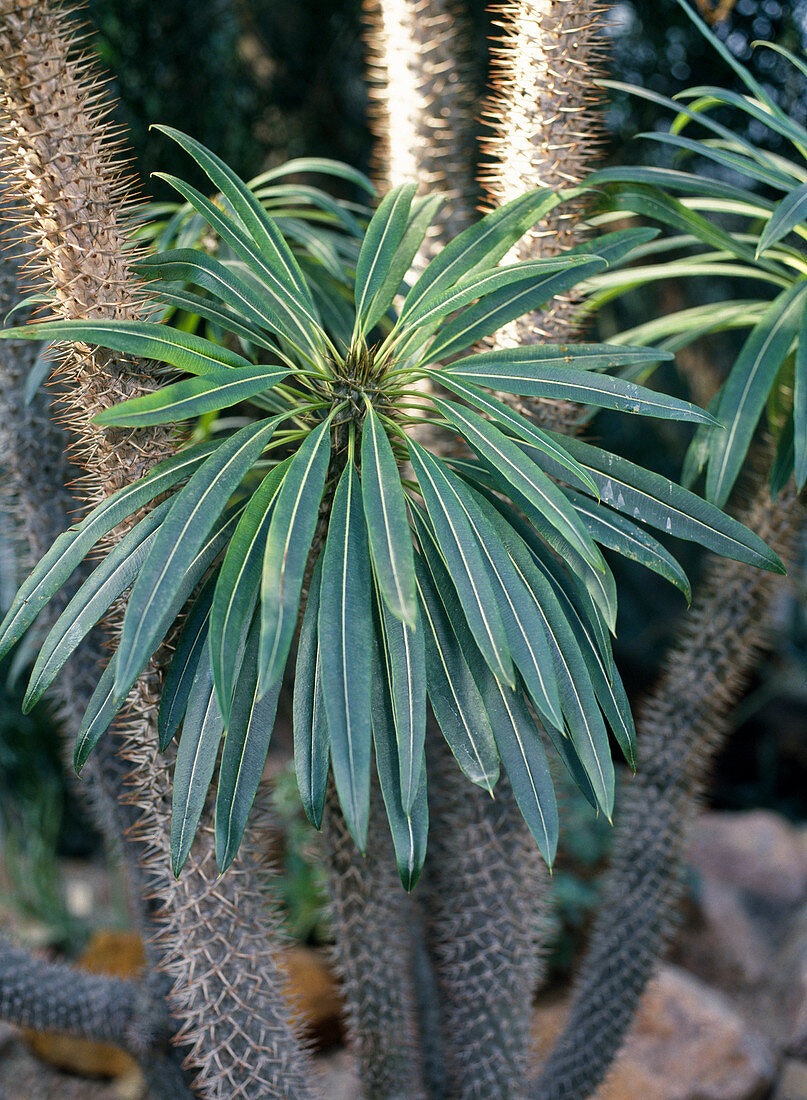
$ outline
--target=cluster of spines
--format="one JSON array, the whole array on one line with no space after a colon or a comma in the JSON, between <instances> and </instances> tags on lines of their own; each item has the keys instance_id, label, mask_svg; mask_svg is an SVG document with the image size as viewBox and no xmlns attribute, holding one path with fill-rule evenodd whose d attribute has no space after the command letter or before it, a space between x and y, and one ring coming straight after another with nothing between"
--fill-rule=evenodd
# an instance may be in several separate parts
<instances>
[{"instance_id":1,"label":"cluster of spines","mask_svg":"<svg viewBox=\"0 0 807 1100\"><path fill-rule=\"evenodd\" d=\"M180 1035L191 1048L199 1095L211 1098L288 1095L279 1081L308 1079L308 1060L290 1023L273 954L279 946L261 887L263 875L247 855L228 879L230 897L218 884L210 831L202 832L194 865L177 885L171 876L167 848L171 788L163 763L154 759L156 705L160 687L159 659L131 692L127 718L118 724L120 754L126 762L128 797L136 812L145 868L159 911L159 942L150 944L155 962L168 955L174 984L171 1005L184 1025ZM32 255L28 273L54 295L54 308L59 317L136 317L142 314L144 296L130 272L133 254L124 229L132 205L113 137L105 121L105 107L92 67L75 56L76 33L68 11L33 1L0 2L1 108L5 118L4 166ZM70 405L67 421L77 440L73 451L86 470L80 490L93 504L173 451L171 435L162 429L133 432L97 428L90 423L92 415L112 402L151 387L146 367L99 351L70 346L58 367ZM112 632L120 628L119 608L108 617ZM302 1083L294 1094L302 1098L310 1094Z\"/></svg>"}]
</instances>

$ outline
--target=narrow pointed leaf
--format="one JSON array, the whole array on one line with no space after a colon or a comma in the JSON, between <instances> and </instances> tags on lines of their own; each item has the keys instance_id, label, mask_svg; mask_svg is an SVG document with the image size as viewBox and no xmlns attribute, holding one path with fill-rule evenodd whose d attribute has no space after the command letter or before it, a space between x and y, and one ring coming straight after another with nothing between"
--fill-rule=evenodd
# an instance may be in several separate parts
<instances>
[{"instance_id":1,"label":"narrow pointed leaf","mask_svg":"<svg viewBox=\"0 0 807 1100\"><path fill-rule=\"evenodd\" d=\"M450 572L451 580L458 593L465 618L480 650L495 674L511 685L514 681L513 668L504 630L479 546L462 507L456 489L455 479L443 465L414 441L410 439L408 443L412 463L441 552Z\"/></svg>"},{"instance_id":2,"label":"narrow pointed leaf","mask_svg":"<svg viewBox=\"0 0 807 1100\"><path fill-rule=\"evenodd\" d=\"M398 787L404 812L409 815L420 788L420 768L423 758L426 724L426 677L424 633L420 621L411 627L396 617L383 605L378 613L385 676L389 687L400 771Z\"/></svg>"},{"instance_id":3,"label":"narrow pointed leaf","mask_svg":"<svg viewBox=\"0 0 807 1100\"><path fill-rule=\"evenodd\" d=\"M779 369L797 335L805 308L807 293L807 280L801 280L777 297L758 324L751 331L738 356L722 389L717 415L727 427L725 432L715 433L711 440L706 486L707 497L720 507L727 499L745 458L755 429Z\"/></svg>"},{"instance_id":4,"label":"narrow pointed leaf","mask_svg":"<svg viewBox=\"0 0 807 1100\"><path fill-rule=\"evenodd\" d=\"M765 250L782 239L799 224L807 220L807 182L797 187L783 198L776 207L760 237L756 253L758 258Z\"/></svg>"},{"instance_id":5,"label":"narrow pointed leaf","mask_svg":"<svg viewBox=\"0 0 807 1100\"><path fill-rule=\"evenodd\" d=\"M272 509L290 461L288 459L269 472L249 499L228 548L218 576L210 617L210 651L214 680L220 712L228 727L235 675L232 658L238 647L253 613L260 588L266 542L272 514Z\"/></svg>"},{"instance_id":6,"label":"narrow pointed leaf","mask_svg":"<svg viewBox=\"0 0 807 1100\"><path fill-rule=\"evenodd\" d=\"M290 462L275 504L267 537L263 566L261 602L262 616L260 663L261 690L266 690L281 677L297 623L298 609L307 558L316 527L330 459L330 417L320 427L310 433Z\"/></svg>"},{"instance_id":7,"label":"narrow pointed leaf","mask_svg":"<svg viewBox=\"0 0 807 1100\"><path fill-rule=\"evenodd\" d=\"M260 697L258 693L258 668L260 633L260 618L256 617L249 632L237 681L230 719L226 731L220 767L215 813L215 840L217 864L222 872L228 867L237 854L265 765L274 726L281 681Z\"/></svg>"},{"instance_id":8,"label":"narrow pointed leaf","mask_svg":"<svg viewBox=\"0 0 807 1100\"><path fill-rule=\"evenodd\" d=\"M686 596L687 603L691 603L691 586L685 572L675 558L651 535L619 514L567 489L567 495L595 541L652 570L671 582Z\"/></svg>"},{"instance_id":9,"label":"narrow pointed leaf","mask_svg":"<svg viewBox=\"0 0 807 1100\"><path fill-rule=\"evenodd\" d=\"M165 180L183 195L264 286L282 327L282 335L303 352L315 357L319 354L321 342L318 338L321 331L318 315L303 277L278 229L273 226L275 236L280 240L299 276L299 284L294 283L281 266L279 271L276 256L267 262L263 251L252 237L208 199L190 185L175 177L160 173L155 174Z\"/></svg>"},{"instance_id":10,"label":"narrow pointed leaf","mask_svg":"<svg viewBox=\"0 0 807 1100\"><path fill-rule=\"evenodd\" d=\"M390 265L406 231L411 205L417 189L416 184L404 184L393 188L386 194L369 224L363 240L357 264L354 298L356 309L356 328L358 335L367 332L389 306L390 302L386 303L375 318L371 309L386 278Z\"/></svg>"},{"instance_id":11,"label":"narrow pointed leaf","mask_svg":"<svg viewBox=\"0 0 807 1100\"><path fill-rule=\"evenodd\" d=\"M189 854L207 796L215 767L224 727L216 701L208 652L204 651L202 655L193 684L180 738L173 778L170 840L171 862L174 875L178 876Z\"/></svg>"},{"instance_id":12,"label":"narrow pointed leaf","mask_svg":"<svg viewBox=\"0 0 807 1100\"><path fill-rule=\"evenodd\" d=\"M778 556L756 534L697 495L669 481L661 475L644 469L618 456L572 438L557 436L597 482L603 503L642 522L689 541L693 541L721 555L779 573L785 572ZM544 462L536 452L535 462Z\"/></svg>"},{"instance_id":13,"label":"narrow pointed leaf","mask_svg":"<svg viewBox=\"0 0 807 1100\"><path fill-rule=\"evenodd\" d=\"M326 794L329 767L330 743L321 684L320 652L318 642L318 621L320 598L322 559L320 554L313 571L298 645L293 698L293 727L295 767L299 791L306 816L318 830L321 826Z\"/></svg>"},{"instance_id":14,"label":"narrow pointed leaf","mask_svg":"<svg viewBox=\"0 0 807 1100\"><path fill-rule=\"evenodd\" d=\"M131 529L90 575L62 613L43 643L34 666L23 703L23 710L26 714L39 700L85 636L105 614L114 602L134 581L149 551L157 530L171 505L171 500L162 503Z\"/></svg>"},{"instance_id":15,"label":"narrow pointed leaf","mask_svg":"<svg viewBox=\"0 0 807 1100\"><path fill-rule=\"evenodd\" d=\"M376 764L401 882L408 892L416 885L425 860L429 820L426 787L426 763L423 748L417 763L418 785L408 810L402 800L401 779L403 771L399 754L400 741L396 733L397 726L384 659L380 651L383 643L376 637L373 650L372 693L372 727ZM407 629L399 623L400 629Z\"/></svg>"},{"instance_id":16,"label":"narrow pointed leaf","mask_svg":"<svg viewBox=\"0 0 807 1100\"><path fill-rule=\"evenodd\" d=\"M368 403L362 434L361 455L361 487L374 573L383 598L393 614L411 625L416 620L415 580L411 539L399 469L386 434L372 406Z\"/></svg>"},{"instance_id":17,"label":"narrow pointed leaf","mask_svg":"<svg viewBox=\"0 0 807 1100\"><path fill-rule=\"evenodd\" d=\"M672 352L657 348L624 346L620 344L533 344L527 346L504 348L483 352L455 361L444 368L446 373L463 375L479 385L485 385L477 375L500 371L506 367L521 368L527 373L530 366L540 369L560 367L576 367L588 370L607 370L636 364L672 360Z\"/></svg>"},{"instance_id":18,"label":"narrow pointed leaf","mask_svg":"<svg viewBox=\"0 0 807 1100\"><path fill-rule=\"evenodd\" d=\"M41 322L16 328L0 330L0 339L29 339L82 341L122 353L166 363L193 374L204 374L224 368L251 368L252 364L244 357L204 338L159 323L143 321L106 320L100 319Z\"/></svg>"},{"instance_id":19,"label":"narrow pointed leaf","mask_svg":"<svg viewBox=\"0 0 807 1100\"><path fill-rule=\"evenodd\" d=\"M435 396L432 400L438 409L457 429L481 456L502 474L508 493L519 499L523 498L536 508L569 544L595 569L603 566L601 555L560 489L525 454L519 445L505 436L478 414Z\"/></svg>"},{"instance_id":20,"label":"narrow pointed leaf","mask_svg":"<svg viewBox=\"0 0 807 1100\"><path fill-rule=\"evenodd\" d=\"M340 479L334 498L323 559L318 626L319 646L323 657L320 670L328 727L330 733L333 770L340 801L349 829L360 851L364 851L368 826L371 742L372 584L365 524L361 503L359 480L353 463L349 461Z\"/></svg>"},{"instance_id":21,"label":"narrow pointed leaf","mask_svg":"<svg viewBox=\"0 0 807 1100\"><path fill-rule=\"evenodd\" d=\"M206 412L227 408L270 389L288 375L288 370L252 366L237 371L212 371L202 377L187 379L161 388L151 393L119 403L96 415L93 420L98 424L134 427L170 423L199 416Z\"/></svg>"},{"instance_id":22,"label":"narrow pointed leaf","mask_svg":"<svg viewBox=\"0 0 807 1100\"><path fill-rule=\"evenodd\" d=\"M91 752L125 703L126 697L122 697L115 691L115 681L117 661L117 652L115 652L105 668L90 698L77 735L74 750L74 768L79 775Z\"/></svg>"},{"instance_id":23,"label":"narrow pointed leaf","mask_svg":"<svg viewBox=\"0 0 807 1100\"><path fill-rule=\"evenodd\" d=\"M793 418L794 422L794 436L795 474L797 486L801 491L807 479L807 309L801 317L795 361L794 398Z\"/></svg>"},{"instance_id":24,"label":"narrow pointed leaf","mask_svg":"<svg viewBox=\"0 0 807 1100\"><path fill-rule=\"evenodd\" d=\"M424 629L428 694L435 717L451 750L464 774L475 784L491 792L499 774L499 760L491 726L481 695L449 623L428 569L422 558L416 557L416 570L421 616Z\"/></svg>"},{"instance_id":25,"label":"narrow pointed leaf","mask_svg":"<svg viewBox=\"0 0 807 1100\"><path fill-rule=\"evenodd\" d=\"M193 315L198 316L250 343L269 351L276 351L276 345L256 326L246 321L234 310L213 299L195 293L181 286L170 287L154 282L149 289L159 301Z\"/></svg>"},{"instance_id":26,"label":"narrow pointed leaf","mask_svg":"<svg viewBox=\"0 0 807 1100\"><path fill-rule=\"evenodd\" d=\"M98 541L136 511L192 474L210 454L215 444L205 443L187 449L157 465L144 477L115 492L93 509L83 520L60 535L19 589L0 627L0 657L4 656L21 636Z\"/></svg>"},{"instance_id":27,"label":"narrow pointed leaf","mask_svg":"<svg viewBox=\"0 0 807 1100\"><path fill-rule=\"evenodd\" d=\"M200 660L208 639L211 606L215 587L215 576L206 583L194 602L180 632L171 662L166 674L161 694L158 715L158 735L160 752L165 751L180 727L184 716Z\"/></svg>"},{"instance_id":28,"label":"narrow pointed leaf","mask_svg":"<svg viewBox=\"0 0 807 1100\"><path fill-rule=\"evenodd\" d=\"M160 529L131 593L122 627L118 667L119 685L126 683L135 669L141 667L154 651L171 620L167 615L172 599L181 586L188 562L200 549L228 501L271 438L278 420L267 420L248 425L223 442L197 471L176 498Z\"/></svg>"}]
</instances>

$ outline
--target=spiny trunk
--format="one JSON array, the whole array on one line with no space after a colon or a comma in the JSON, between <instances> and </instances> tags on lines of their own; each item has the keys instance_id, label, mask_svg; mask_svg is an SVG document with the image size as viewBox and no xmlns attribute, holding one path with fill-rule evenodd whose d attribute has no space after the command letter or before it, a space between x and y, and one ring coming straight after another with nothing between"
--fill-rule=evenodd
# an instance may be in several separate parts
<instances>
[{"instance_id":1,"label":"spiny trunk","mask_svg":"<svg viewBox=\"0 0 807 1100\"><path fill-rule=\"evenodd\" d=\"M183 1024L180 1035L191 1049L199 1096L223 1099L309 1096L310 1067L283 999L284 976L276 963L277 919L265 900L257 861L247 854L220 885L213 855L212 830L203 828L187 871L175 884L167 857L171 789L165 763L155 759L155 714L161 681L157 661L137 684L129 700L129 717L117 727L119 754L126 764L125 796L137 812L147 878L160 906L160 935L150 952L155 965L167 959L174 983L170 1004ZM144 298L131 274L132 252L126 236L127 186L104 122L104 112L92 71L72 53L75 34L66 13L35 0L4 0L0 5L0 100L6 140L6 171L17 207L24 212L25 235L35 258L32 274L53 293L58 317L138 317ZM57 367L64 382L69 426L76 436L74 452L86 470L80 491L93 503L146 471L152 463L174 450L171 434L163 430L119 431L99 428L89 422L97 411L124 397L154 387L148 367L108 353L70 346ZM110 616L112 634L120 630L120 611Z\"/></svg>"}]
</instances>

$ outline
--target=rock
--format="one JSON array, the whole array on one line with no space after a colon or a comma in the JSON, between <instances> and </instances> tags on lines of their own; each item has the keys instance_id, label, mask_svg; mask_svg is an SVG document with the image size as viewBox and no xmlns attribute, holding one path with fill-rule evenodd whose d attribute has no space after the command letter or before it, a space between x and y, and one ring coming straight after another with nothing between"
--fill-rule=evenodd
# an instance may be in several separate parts
<instances>
[{"instance_id":1,"label":"rock","mask_svg":"<svg viewBox=\"0 0 807 1100\"><path fill-rule=\"evenodd\" d=\"M736 887L743 891L777 905L795 905L807 897L807 844L801 832L777 815L768 811L757 810L743 813L713 812L702 814L691 826L688 840L687 861L699 874Z\"/></svg>"},{"instance_id":2,"label":"rock","mask_svg":"<svg viewBox=\"0 0 807 1100\"><path fill-rule=\"evenodd\" d=\"M623 1051L599 1094L600 1100L731 1100L755 1100L768 1092L775 1075L776 1061L769 1041L744 1022L724 996L693 976L675 967L665 966L648 989Z\"/></svg>"},{"instance_id":3,"label":"rock","mask_svg":"<svg viewBox=\"0 0 807 1100\"><path fill-rule=\"evenodd\" d=\"M782 1068L772 1100L807 1100L807 1063L797 1059L787 1059Z\"/></svg>"},{"instance_id":4,"label":"rock","mask_svg":"<svg viewBox=\"0 0 807 1100\"><path fill-rule=\"evenodd\" d=\"M334 977L322 952L301 946L288 948L284 953L282 964L289 974L289 996L298 1007L307 1035L316 1049L322 1050L342 1039L342 1003Z\"/></svg>"}]
</instances>

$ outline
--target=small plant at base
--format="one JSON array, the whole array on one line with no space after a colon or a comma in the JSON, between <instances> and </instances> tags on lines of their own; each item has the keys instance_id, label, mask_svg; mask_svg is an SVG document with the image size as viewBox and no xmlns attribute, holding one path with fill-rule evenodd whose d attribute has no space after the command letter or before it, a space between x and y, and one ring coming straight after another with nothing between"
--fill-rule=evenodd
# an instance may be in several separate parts
<instances>
[{"instance_id":1,"label":"small plant at base","mask_svg":"<svg viewBox=\"0 0 807 1100\"><path fill-rule=\"evenodd\" d=\"M237 258L228 263L197 249L173 249L140 261L157 298L184 281L206 292L196 305L249 353L152 321L56 321L4 331L3 336L80 340L163 363L190 376L109 408L95 418L100 425L131 428L181 422L249 402L259 418L213 423L211 437L183 448L144 477L112 494L58 540L21 587L0 630L0 655L13 645L100 538L160 497L89 576L45 640L32 674L25 705L39 699L89 629L131 587L119 645L102 676L78 733L75 758L80 769L183 607L192 599L161 694L159 733L163 751L181 729L173 782L172 863L177 875L188 856L221 750L216 801L216 852L222 870L237 852L266 758L282 679L309 579L296 662L294 710L295 764L306 815L320 826L330 765L348 827L361 850L366 839L373 749L402 881L411 890L423 865L428 827L424 743L427 698L459 765L471 781L492 791L501 764L545 860L553 861L558 828L555 798L536 715L589 802L611 818L615 782L606 719L631 767L636 759L634 724L609 646L616 615L616 589L597 542L636 559L690 592L676 560L639 524L648 524L762 568L781 570L781 563L758 537L695 495L613 454L541 430L489 391L563 399L640 414L714 424L700 408L603 373L606 369L670 356L665 350L597 345L539 345L463 355L485 336L625 257L654 231L615 232L552 259L497 266L510 247L562 198L546 189L520 196L457 236L407 288L406 275L440 202L406 185L390 190L367 227L356 262L351 339L340 344L316 308L313 284L258 199L221 161L191 138L164 128L201 166L222 196L218 204L173 176L170 181ZM425 423L454 432L456 457L438 458L414 437ZM424 380L439 381L451 398L425 392Z\"/></svg>"}]
</instances>

